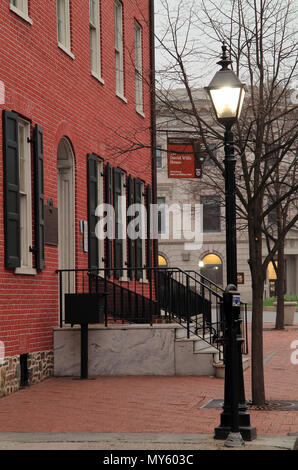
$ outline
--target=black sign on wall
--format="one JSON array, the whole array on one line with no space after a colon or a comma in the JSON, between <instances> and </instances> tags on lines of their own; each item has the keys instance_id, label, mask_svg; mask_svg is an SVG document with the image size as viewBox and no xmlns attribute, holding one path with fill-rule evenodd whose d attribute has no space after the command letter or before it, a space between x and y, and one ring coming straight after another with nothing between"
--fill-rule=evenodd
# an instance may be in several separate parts
<instances>
[{"instance_id":1,"label":"black sign on wall","mask_svg":"<svg viewBox=\"0 0 298 470\"><path fill-rule=\"evenodd\" d=\"M50 201L48 204L44 206L45 229L45 243L49 245L52 245L57 246L58 244L58 208L53 207L52 203Z\"/></svg>"}]
</instances>

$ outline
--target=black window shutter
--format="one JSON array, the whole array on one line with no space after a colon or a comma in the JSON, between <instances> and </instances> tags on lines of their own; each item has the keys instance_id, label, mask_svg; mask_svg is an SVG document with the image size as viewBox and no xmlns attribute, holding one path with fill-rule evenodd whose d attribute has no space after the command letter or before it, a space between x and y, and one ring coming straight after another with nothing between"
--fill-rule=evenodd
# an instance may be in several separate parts
<instances>
[{"instance_id":1,"label":"black window shutter","mask_svg":"<svg viewBox=\"0 0 298 470\"><path fill-rule=\"evenodd\" d=\"M133 268L135 263L134 258L135 260L134 251L135 247L134 246L134 240L128 236L128 274L131 280L134 276ZM127 179L127 201L128 207L129 207L134 204L134 191L133 178L130 174ZM133 218L133 216L128 216L128 224L130 223Z\"/></svg>"},{"instance_id":2,"label":"black window shutter","mask_svg":"<svg viewBox=\"0 0 298 470\"><path fill-rule=\"evenodd\" d=\"M109 163L107 163L105 169L105 203L111 205L112 203L111 181L111 167ZM106 240L106 250L105 263L105 267L108 269L112 268L112 241L111 239L107 237ZM108 271L107 275L110 275L110 272Z\"/></svg>"},{"instance_id":3,"label":"black window shutter","mask_svg":"<svg viewBox=\"0 0 298 470\"><path fill-rule=\"evenodd\" d=\"M122 215L119 212L119 198L122 194L122 172L120 168L113 168L113 198L115 214L115 226L114 249L114 268L118 268L120 269L115 271L115 277L118 278L122 276L123 272L122 270L123 266L123 241L119 232L121 221L119 222L118 217Z\"/></svg>"},{"instance_id":4,"label":"black window shutter","mask_svg":"<svg viewBox=\"0 0 298 470\"><path fill-rule=\"evenodd\" d=\"M95 269L99 267L99 259L98 240L95 233L95 230L97 222L97 216L96 218L95 213L98 203L98 183L97 160L97 156L92 154L87 154L87 196L88 218L88 265L89 269Z\"/></svg>"},{"instance_id":5,"label":"black window shutter","mask_svg":"<svg viewBox=\"0 0 298 470\"><path fill-rule=\"evenodd\" d=\"M20 267L21 263L20 232L20 210L19 187L19 160L18 137L18 114L3 110L3 160L4 166L3 170L4 176L4 219L5 253L5 268L13 268Z\"/></svg>"},{"instance_id":6,"label":"black window shutter","mask_svg":"<svg viewBox=\"0 0 298 470\"><path fill-rule=\"evenodd\" d=\"M147 184L146 193L146 201L147 221L147 265L148 267L152 267L152 249L151 228L151 186Z\"/></svg>"},{"instance_id":7,"label":"black window shutter","mask_svg":"<svg viewBox=\"0 0 298 470\"><path fill-rule=\"evenodd\" d=\"M135 239L135 264L136 268L143 268L143 260L142 239L143 238L139 237ZM141 204L142 202L142 187L143 185L141 180L135 177L134 184L135 200L135 204ZM142 270L140 269L136 269L136 279L140 279L142 276Z\"/></svg>"},{"instance_id":8,"label":"black window shutter","mask_svg":"<svg viewBox=\"0 0 298 470\"><path fill-rule=\"evenodd\" d=\"M35 125L34 152L34 158L35 198L35 247L36 269L40 271L45 268L45 260L44 237L44 166L43 143L43 130L39 125Z\"/></svg>"}]
</instances>

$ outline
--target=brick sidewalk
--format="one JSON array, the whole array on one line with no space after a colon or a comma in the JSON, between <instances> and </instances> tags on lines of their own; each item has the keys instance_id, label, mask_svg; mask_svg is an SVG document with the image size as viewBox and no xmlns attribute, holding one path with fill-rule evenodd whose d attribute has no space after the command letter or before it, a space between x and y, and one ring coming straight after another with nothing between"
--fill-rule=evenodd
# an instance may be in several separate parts
<instances>
[{"instance_id":1,"label":"brick sidewalk","mask_svg":"<svg viewBox=\"0 0 298 470\"><path fill-rule=\"evenodd\" d=\"M0 432L120 432L139 433L143 432L170 433L203 433L210 434L219 423L220 410L199 408L213 398L223 398L224 380L211 377L98 377L93 380L83 381L70 378L50 378L42 383L20 391L12 395L0 399ZM271 400L298 400L298 365L290 364L291 342L298 339L298 328L288 328L284 331L264 331L264 358L268 360L265 364L266 399ZM251 424L257 428L258 435L285 435L289 432L298 432L298 411L267 411L251 410ZM250 400L250 368L245 371L246 396Z\"/></svg>"}]
</instances>

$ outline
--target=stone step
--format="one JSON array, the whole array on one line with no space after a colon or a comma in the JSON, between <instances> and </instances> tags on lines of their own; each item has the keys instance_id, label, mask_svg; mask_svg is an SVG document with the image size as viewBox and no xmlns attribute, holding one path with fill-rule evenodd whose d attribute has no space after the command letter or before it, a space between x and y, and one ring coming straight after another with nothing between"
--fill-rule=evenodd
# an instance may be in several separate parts
<instances>
[{"instance_id":1,"label":"stone step","mask_svg":"<svg viewBox=\"0 0 298 470\"><path fill-rule=\"evenodd\" d=\"M195 352L195 354L213 354L213 355L218 353L218 350L214 347L211 345L208 346L210 347L207 347L198 351Z\"/></svg>"},{"instance_id":2,"label":"stone step","mask_svg":"<svg viewBox=\"0 0 298 470\"><path fill-rule=\"evenodd\" d=\"M207 348L212 347L211 341L210 340L210 336L206 336L205 339L199 338L194 343L194 353L199 353L203 350Z\"/></svg>"}]
</instances>

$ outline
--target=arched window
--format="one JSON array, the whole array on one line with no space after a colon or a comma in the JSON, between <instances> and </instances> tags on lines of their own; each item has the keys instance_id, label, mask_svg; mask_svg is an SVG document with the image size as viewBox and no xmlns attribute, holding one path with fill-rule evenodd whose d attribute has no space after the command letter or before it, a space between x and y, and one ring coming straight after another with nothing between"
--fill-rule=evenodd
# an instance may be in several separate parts
<instances>
[{"instance_id":1,"label":"arched window","mask_svg":"<svg viewBox=\"0 0 298 470\"><path fill-rule=\"evenodd\" d=\"M165 257L163 255L159 254L158 257L158 265L162 267L167 267L168 265L167 261Z\"/></svg>"},{"instance_id":2,"label":"arched window","mask_svg":"<svg viewBox=\"0 0 298 470\"><path fill-rule=\"evenodd\" d=\"M272 260L268 265L268 280L276 280L277 278L276 272L274 268L274 266L272 262ZM275 264L277 267L277 263L275 260Z\"/></svg>"},{"instance_id":3,"label":"arched window","mask_svg":"<svg viewBox=\"0 0 298 470\"><path fill-rule=\"evenodd\" d=\"M223 276L222 261L220 257L213 253L205 255L203 259L199 261L200 273L205 277L209 279L218 285L223 286Z\"/></svg>"},{"instance_id":4,"label":"arched window","mask_svg":"<svg viewBox=\"0 0 298 470\"><path fill-rule=\"evenodd\" d=\"M274 266L272 262L271 261L268 265L267 271L269 287L269 296L272 297L276 296L276 283L277 277L276 272L274 268ZM277 261L275 261L275 264L277 268Z\"/></svg>"}]
</instances>

